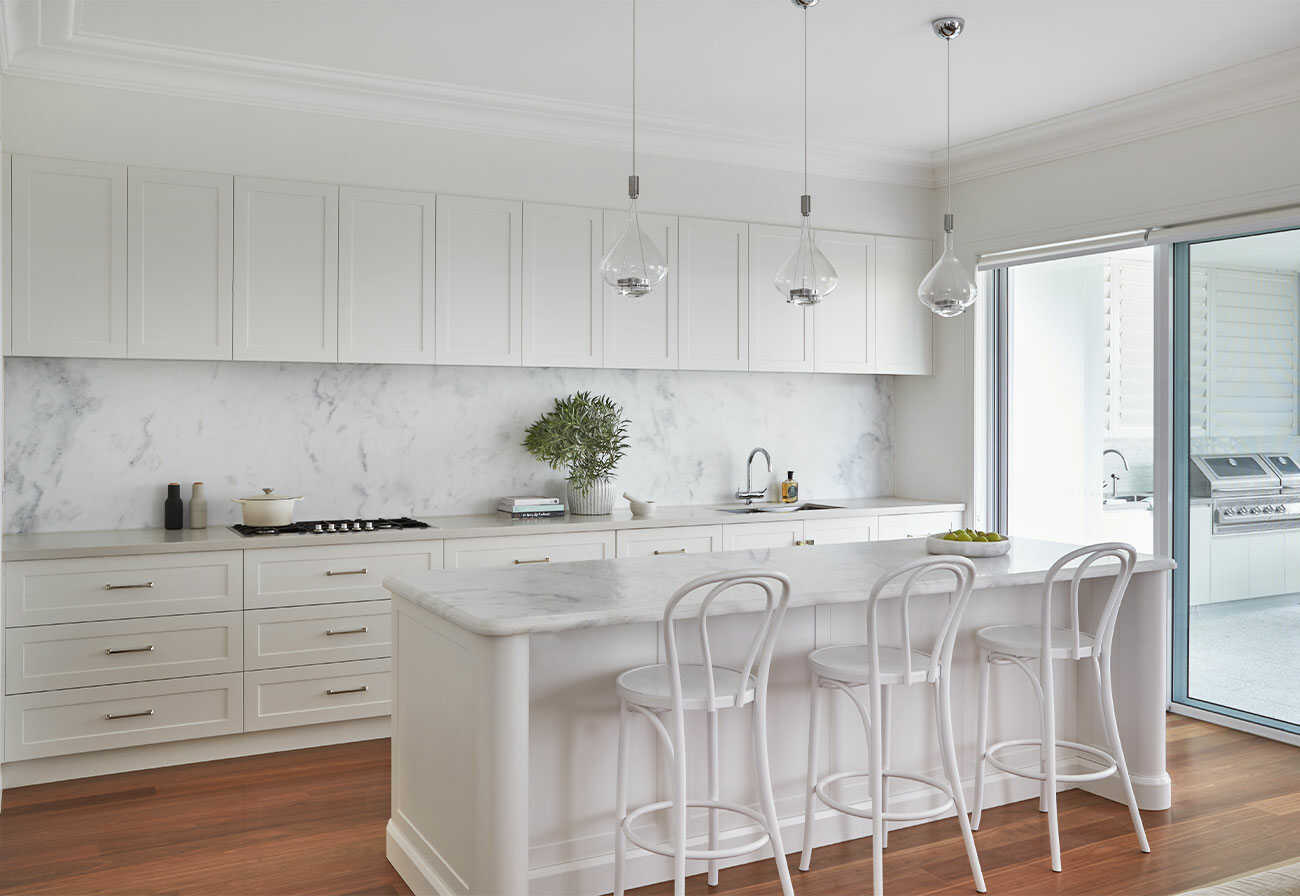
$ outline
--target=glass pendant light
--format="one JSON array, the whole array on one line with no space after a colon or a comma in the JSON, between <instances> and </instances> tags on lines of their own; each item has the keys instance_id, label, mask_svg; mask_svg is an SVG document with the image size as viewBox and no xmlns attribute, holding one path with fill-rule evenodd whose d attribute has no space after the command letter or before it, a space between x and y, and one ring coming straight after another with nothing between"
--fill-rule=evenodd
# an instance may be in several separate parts
<instances>
[{"instance_id":1,"label":"glass pendant light","mask_svg":"<svg viewBox=\"0 0 1300 896\"><path fill-rule=\"evenodd\" d=\"M917 293L919 301L941 317L957 317L976 300L978 292L976 283L957 257L954 248L954 218L951 205L951 41L961 34L964 28L964 19L957 17L944 17L932 21L933 32L945 41L947 57L947 136L946 140L947 170L947 199L944 220L944 249L941 256L919 285Z\"/></svg>"},{"instance_id":2,"label":"glass pendant light","mask_svg":"<svg viewBox=\"0 0 1300 896\"><path fill-rule=\"evenodd\" d=\"M811 220L811 199L807 185L807 58L807 10L820 0L791 0L803 10L803 153L803 193L801 197L801 226L798 246L795 252L782 266L775 277L774 285L789 303L803 306L816 304L838 286L838 275L828 259L816 246L815 235Z\"/></svg>"},{"instance_id":3,"label":"glass pendant light","mask_svg":"<svg viewBox=\"0 0 1300 896\"><path fill-rule=\"evenodd\" d=\"M637 298L647 295L664 281L668 271L666 259L652 240L640 227L637 211L637 200L639 193L639 177L636 173L637 150L636 137L636 0L632 1L632 173L628 179L629 208L627 218L617 240L602 260L600 270L603 280L622 296Z\"/></svg>"}]
</instances>

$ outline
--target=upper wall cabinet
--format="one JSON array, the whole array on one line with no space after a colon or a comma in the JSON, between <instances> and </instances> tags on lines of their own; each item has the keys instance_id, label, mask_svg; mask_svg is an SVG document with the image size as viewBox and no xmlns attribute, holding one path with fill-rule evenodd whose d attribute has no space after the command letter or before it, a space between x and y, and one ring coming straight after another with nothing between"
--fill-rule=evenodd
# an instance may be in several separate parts
<instances>
[{"instance_id":1,"label":"upper wall cabinet","mask_svg":"<svg viewBox=\"0 0 1300 896\"><path fill-rule=\"evenodd\" d=\"M739 222L681 217L679 221L678 258L679 332L679 365L682 369L747 370L749 366L749 299L748 224Z\"/></svg>"},{"instance_id":2,"label":"upper wall cabinet","mask_svg":"<svg viewBox=\"0 0 1300 896\"><path fill-rule=\"evenodd\" d=\"M798 248L800 231L797 227L749 225L749 369L769 371L813 371L813 314L803 306L791 304L775 287L774 280L779 270Z\"/></svg>"},{"instance_id":3,"label":"upper wall cabinet","mask_svg":"<svg viewBox=\"0 0 1300 896\"><path fill-rule=\"evenodd\" d=\"M235 178L234 275L234 357L241 360L334 361L338 358L337 264L338 260L338 186L303 182Z\"/></svg>"},{"instance_id":4,"label":"upper wall cabinet","mask_svg":"<svg viewBox=\"0 0 1300 896\"><path fill-rule=\"evenodd\" d=\"M435 359L435 196L428 194L345 187L339 192L338 352L340 361L367 363L433 363Z\"/></svg>"},{"instance_id":5,"label":"upper wall cabinet","mask_svg":"<svg viewBox=\"0 0 1300 896\"><path fill-rule=\"evenodd\" d=\"M875 263L876 238L868 235L831 231L818 231L816 243L835 268L839 278L838 288L812 309L815 350L815 370L819 372L864 373L875 370L877 330L875 319Z\"/></svg>"},{"instance_id":6,"label":"upper wall cabinet","mask_svg":"<svg viewBox=\"0 0 1300 896\"><path fill-rule=\"evenodd\" d=\"M18 155L13 158L12 185L12 343L14 354L84 357L124 357L127 351L126 249L127 169L122 165L81 162Z\"/></svg>"},{"instance_id":7,"label":"upper wall cabinet","mask_svg":"<svg viewBox=\"0 0 1300 896\"><path fill-rule=\"evenodd\" d=\"M529 366L601 367L603 363L603 302L599 266L602 255L602 212L598 209L531 203L523 204L522 308L523 312L523 364Z\"/></svg>"},{"instance_id":8,"label":"upper wall cabinet","mask_svg":"<svg viewBox=\"0 0 1300 896\"><path fill-rule=\"evenodd\" d=\"M438 195L437 204L436 267L436 334L438 362L447 364L518 366L522 363L522 203L515 201Z\"/></svg>"},{"instance_id":9,"label":"upper wall cabinet","mask_svg":"<svg viewBox=\"0 0 1300 896\"><path fill-rule=\"evenodd\" d=\"M876 292L876 372L899 374L931 374L933 370L933 314L917 300L916 289L933 263L933 245L929 240L879 236L875 238L877 250L875 284Z\"/></svg>"},{"instance_id":10,"label":"upper wall cabinet","mask_svg":"<svg viewBox=\"0 0 1300 896\"><path fill-rule=\"evenodd\" d=\"M664 254L668 264L668 273L663 283L650 293L638 298L622 296L614 288L603 285L605 367L649 369L676 369L678 365L678 301L676 268L678 263L678 220L676 216L639 213L638 218L642 228ZM603 252L608 252L621 234L627 218L627 211L606 210L604 214Z\"/></svg>"},{"instance_id":11,"label":"upper wall cabinet","mask_svg":"<svg viewBox=\"0 0 1300 896\"><path fill-rule=\"evenodd\" d=\"M0 315L2 319L0 323L0 342L6 355L13 354L12 331L12 263L11 214L0 213ZM11 209L12 185L12 156L4 152L0 157L0 209L7 210Z\"/></svg>"},{"instance_id":12,"label":"upper wall cabinet","mask_svg":"<svg viewBox=\"0 0 1300 896\"><path fill-rule=\"evenodd\" d=\"M233 183L232 176L131 167L128 171L128 313L128 356L137 358L232 359Z\"/></svg>"}]
</instances>

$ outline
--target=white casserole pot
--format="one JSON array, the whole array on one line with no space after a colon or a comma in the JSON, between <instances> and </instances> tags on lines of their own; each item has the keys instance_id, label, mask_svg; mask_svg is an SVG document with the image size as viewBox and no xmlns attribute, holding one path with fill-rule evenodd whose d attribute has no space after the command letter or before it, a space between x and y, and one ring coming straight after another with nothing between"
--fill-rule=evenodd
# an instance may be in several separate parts
<instances>
[{"instance_id":1,"label":"white casserole pot","mask_svg":"<svg viewBox=\"0 0 1300 896\"><path fill-rule=\"evenodd\" d=\"M292 524L295 502L302 500L302 496L284 496L275 494L271 488L264 488L262 495L231 499L242 506L243 524L250 526L286 526Z\"/></svg>"}]
</instances>

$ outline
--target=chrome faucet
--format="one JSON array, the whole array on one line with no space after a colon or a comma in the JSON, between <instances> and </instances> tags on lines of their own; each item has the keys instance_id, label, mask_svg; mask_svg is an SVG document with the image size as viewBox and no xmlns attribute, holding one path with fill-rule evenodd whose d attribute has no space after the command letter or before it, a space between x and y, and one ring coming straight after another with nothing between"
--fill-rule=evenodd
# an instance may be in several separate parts
<instances>
[{"instance_id":1,"label":"chrome faucet","mask_svg":"<svg viewBox=\"0 0 1300 896\"><path fill-rule=\"evenodd\" d=\"M746 504L750 504L756 499L766 498L768 490L766 486L756 491L752 485L752 461L756 455L761 454L766 460L769 475L772 469L770 455L767 450L761 447L756 447L750 452L746 464L746 483L743 490L737 490L736 497L745 501Z\"/></svg>"},{"instance_id":2,"label":"chrome faucet","mask_svg":"<svg viewBox=\"0 0 1300 896\"><path fill-rule=\"evenodd\" d=\"M1112 472L1109 476L1109 482L1111 490L1111 497L1114 498L1118 497L1118 486L1120 478L1119 474ZM1111 448L1103 450L1103 460L1107 454L1115 454L1120 460L1123 465L1123 469L1127 472L1129 469L1126 459L1122 452L1117 449ZM1105 487L1105 483L1103 483L1103 488Z\"/></svg>"}]
</instances>

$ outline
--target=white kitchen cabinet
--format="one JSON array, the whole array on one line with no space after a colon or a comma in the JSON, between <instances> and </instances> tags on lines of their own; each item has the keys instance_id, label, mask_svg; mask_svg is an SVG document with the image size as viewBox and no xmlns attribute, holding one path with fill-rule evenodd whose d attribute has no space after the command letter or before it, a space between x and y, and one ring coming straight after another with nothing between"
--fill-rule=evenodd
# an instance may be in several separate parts
<instances>
[{"instance_id":1,"label":"white kitchen cabinet","mask_svg":"<svg viewBox=\"0 0 1300 896\"><path fill-rule=\"evenodd\" d=\"M228 360L232 358L233 204L233 177L226 175L132 167L128 169L127 355L136 358Z\"/></svg>"},{"instance_id":2,"label":"white kitchen cabinet","mask_svg":"<svg viewBox=\"0 0 1300 896\"><path fill-rule=\"evenodd\" d=\"M1284 580L1286 593L1300 593L1300 530L1291 530L1284 533L1283 549L1284 553ZM1189 564L1189 573L1196 569L1197 564ZM1202 555L1195 552L1194 546L1191 556L1198 558ZM1194 597L1197 592L1193 591Z\"/></svg>"},{"instance_id":3,"label":"white kitchen cabinet","mask_svg":"<svg viewBox=\"0 0 1300 896\"><path fill-rule=\"evenodd\" d=\"M598 209L525 202L523 209L522 259L523 365L530 366L598 367L603 365L603 295L599 267L602 255L603 213Z\"/></svg>"},{"instance_id":4,"label":"white kitchen cabinet","mask_svg":"<svg viewBox=\"0 0 1300 896\"><path fill-rule=\"evenodd\" d=\"M337 361L338 353L338 187L332 185L239 177L235 179L234 268L234 358L240 360L298 361Z\"/></svg>"},{"instance_id":5,"label":"white kitchen cabinet","mask_svg":"<svg viewBox=\"0 0 1300 896\"><path fill-rule=\"evenodd\" d=\"M373 600L359 602L249 610L242 614L244 654L242 658L245 670L253 670L387 657L391 655L392 639L392 613L390 600Z\"/></svg>"},{"instance_id":6,"label":"white kitchen cabinet","mask_svg":"<svg viewBox=\"0 0 1300 896\"><path fill-rule=\"evenodd\" d=\"M295 667L250 671L243 675L244 731L254 731L388 715L391 711L392 689L392 660L383 658Z\"/></svg>"},{"instance_id":7,"label":"white kitchen cabinet","mask_svg":"<svg viewBox=\"0 0 1300 896\"><path fill-rule=\"evenodd\" d=\"M804 532L803 537L808 543L820 545L868 542L875 540L876 526L877 520L872 517L853 517L849 518L821 518L804 520Z\"/></svg>"},{"instance_id":8,"label":"white kitchen cabinet","mask_svg":"<svg viewBox=\"0 0 1300 896\"><path fill-rule=\"evenodd\" d=\"M1210 600L1214 602L1232 601L1253 596L1250 584L1250 544L1248 535L1215 536L1211 543L1210 579Z\"/></svg>"},{"instance_id":9,"label":"white kitchen cabinet","mask_svg":"<svg viewBox=\"0 0 1300 896\"><path fill-rule=\"evenodd\" d=\"M876 238L870 235L832 231L818 231L817 245L836 269L839 279L837 288L811 310L815 345L814 368L817 372L850 373L866 373L875 370L878 331L875 318L875 264Z\"/></svg>"},{"instance_id":10,"label":"white kitchen cabinet","mask_svg":"<svg viewBox=\"0 0 1300 896\"><path fill-rule=\"evenodd\" d=\"M329 545L247 550L243 552L244 605L245 609L314 605L385 599L389 596L382 583L388 576L415 576L442 568L442 545L439 540L384 543Z\"/></svg>"},{"instance_id":11,"label":"white kitchen cabinet","mask_svg":"<svg viewBox=\"0 0 1300 896\"><path fill-rule=\"evenodd\" d=\"M435 308L434 285L435 237L435 197L431 194L344 187L339 192L338 345L340 362L429 364L435 361Z\"/></svg>"},{"instance_id":12,"label":"white kitchen cabinet","mask_svg":"<svg viewBox=\"0 0 1300 896\"><path fill-rule=\"evenodd\" d=\"M1248 554L1250 597L1265 597L1286 593L1285 578L1285 533L1278 531L1254 533L1248 536Z\"/></svg>"},{"instance_id":13,"label":"white kitchen cabinet","mask_svg":"<svg viewBox=\"0 0 1300 896\"><path fill-rule=\"evenodd\" d=\"M15 355L89 357L124 357L127 353L126 247L127 243L127 170L124 165L84 162L19 155L12 159L12 348Z\"/></svg>"},{"instance_id":14,"label":"white kitchen cabinet","mask_svg":"<svg viewBox=\"0 0 1300 896\"><path fill-rule=\"evenodd\" d=\"M1194 606L1212 602L1211 580L1212 548L1212 507L1208 504L1191 504L1189 511L1189 536L1190 556L1198 560L1188 565L1189 601ZM1295 557L1294 568L1288 567L1287 576L1291 591L1300 591L1300 554L1293 553L1292 548L1300 548L1300 531L1294 544L1287 544L1287 558Z\"/></svg>"},{"instance_id":15,"label":"white kitchen cabinet","mask_svg":"<svg viewBox=\"0 0 1300 896\"><path fill-rule=\"evenodd\" d=\"M708 553L723 550L723 526L710 526L688 526L618 530L616 541L616 556L620 558L631 557L664 556L692 553Z\"/></svg>"},{"instance_id":16,"label":"white kitchen cabinet","mask_svg":"<svg viewBox=\"0 0 1300 896\"><path fill-rule=\"evenodd\" d=\"M622 296L612 287L603 285L604 366L608 368L675 369L679 366L678 345L678 218L670 215L638 214L640 225L664 254L668 265L668 272L663 283L647 295L637 298ZM627 217L626 211L606 210L603 215L603 251L608 253L621 233Z\"/></svg>"},{"instance_id":17,"label":"white kitchen cabinet","mask_svg":"<svg viewBox=\"0 0 1300 896\"><path fill-rule=\"evenodd\" d=\"M679 365L682 369L728 370L747 370L749 365L749 295L748 224L741 222L681 217L678 229L678 281Z\"/></svg>"},{"instance_id":18,"label":"white kitchen cabinet","mask_svg":"<svg viewBox=\"0 0 1300 896\"><path fill-rule=\"evenodd\" d=\"M878 519L877 530L877 540L891 540L924 537L933 534L946 532L962 526L962 513L955 512L936 512L881 515Z\"/></svg>"},{"instance_id":19,"label":"white kitchen cabinet","mask_svg":"<svg viewBox=\"0 0 1300 896\"><path fill-rule=\"evenodd\" d=\"M781 520L770 522L723 525L723 539L724 551L792 547L802 543L804 536L804 523L799 520Z\"/></svg>"},{"instance_id":20,"label":"white kitchen cabinet","mask_svg":"<svg viewBox=\"0 0 1300 896\"><path fill-rule=\"evenodd\" d=\"M615 533L611 531L500 536L445 540L444 563L446 569L488 568L493 567L518 567L571 561L612 559L615 555Z\"/></svg>"},{"instance_id":21,"label":"white kitchen cabinet","mask_svg":"<svg viewBox=\"0 0 1300 896\"><path fill-rule=\"evenodd\" d=\"M933 374L933 313L917 300L917 288L933 263L933 245L930 240L884 236L877 236L876 243L875 294L876 359L874 367L877 372L900 374Z\"/></svg>"},{"instance_id":22,"label":"white kitchen cabinet","mask_svg":"<svg viewBox=\"0 0 1300 896\"><path fill-rule=\"evenodd\" d=\"M12 215L9 213L12 207L12 156L8 153L1 153L0 158L0 267L0 331L0 350L6 355L13 355L12 331Z\"/></svg>"},{"instance_id":23,"label":"white kitchen cabinet","mask_svg":"<svg viewBox=\"0 0 1300 896\"><path fill-rule=\"evenodd\" d=\"M522 362L522 204L517 201L439 195L437 201L436 250L436 341L439 364L519 366Z\"/></svg>"},{"instance_id":24,"label":"white kitchen cabinet","mask_svg":"<svg viewBox=\"0 0 1300 896\"><path fill-rule=\"evenodd\" d=\"M760 371L812 371L814 366L813 313L810 308L792 304L774 287L774 277L798 247L800 228L754 224L749 226L749 369Z\"/></svg>"}]
</instances>

